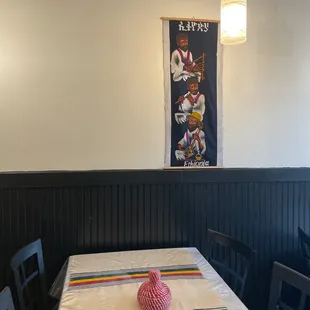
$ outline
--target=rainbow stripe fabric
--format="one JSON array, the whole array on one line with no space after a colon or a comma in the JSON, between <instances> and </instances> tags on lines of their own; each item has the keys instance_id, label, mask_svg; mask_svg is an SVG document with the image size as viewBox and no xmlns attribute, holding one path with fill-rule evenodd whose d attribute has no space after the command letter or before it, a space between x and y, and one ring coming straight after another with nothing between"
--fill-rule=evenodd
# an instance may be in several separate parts
<instances>
[{"instance_id":1,"label":"rainbow stripe fabric","mask_svg":"<svg viewBox=\"0 0 310 310\"><path fill-rule=\"evenodd\" d=\"M72 274L69 281L69 290L76 289L81 289L86 288L108 286L112 286L146 281L148 278L148 274L149 270L154 269L159 269L161 273L162 280L194 279L202 279L204 278L197 265L180 265L176 266L171 266L153 267L134 269L111 271L88 273Z\"/></svg>"}]
</instances>

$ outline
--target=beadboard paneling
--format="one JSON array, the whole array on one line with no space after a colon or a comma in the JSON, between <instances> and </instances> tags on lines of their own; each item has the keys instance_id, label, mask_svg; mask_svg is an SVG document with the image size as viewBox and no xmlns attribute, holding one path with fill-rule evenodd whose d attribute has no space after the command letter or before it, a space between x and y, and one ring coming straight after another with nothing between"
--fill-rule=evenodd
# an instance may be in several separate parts
<instances>
[{"instance_id":1,"label":"beadboard paneling","mask_svg":"<svg viewBox=\"0 0 310 310\"><path fill-rule=\"evenodd\" d=\"M257 251L252 277L248 287L251 292L249 300L250 309L263 309L268 296L271 266L273 261L277 260L299 270L302 270L297 234L298 224L310 233L310 169L212 169L207 170L137 171L60 172L40 173L0 174L0 231L2 250L0 257L0 287L12 283L12 275L8 267L11 256L21 247L40 237L43 241L45 261L49 282L53 279L68 256L74 254L107 251L188 246L196 246L204 255L206 252L206 229L211 228L240 239Z\"/></svg>"}]
</instances>

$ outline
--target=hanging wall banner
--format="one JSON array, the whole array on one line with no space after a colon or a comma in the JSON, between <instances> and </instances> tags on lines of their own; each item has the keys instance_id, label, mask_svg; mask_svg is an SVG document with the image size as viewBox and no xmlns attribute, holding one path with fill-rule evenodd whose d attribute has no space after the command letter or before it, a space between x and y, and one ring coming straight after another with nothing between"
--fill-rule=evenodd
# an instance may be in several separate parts
<instances>
[{"instance_id":1,"label":"hanging wall banner","mask_svg":"<svg viewBox=\"0 0 310 310\"><path fill-rule=\"evenodd\" d=\"M218 22L178 20L163 20L164 62L165 86L166 128L166 143L165 166L197 167L218 166L221 161L220 157L218 121L218 63Z\"/></svg>"}]
</instances>

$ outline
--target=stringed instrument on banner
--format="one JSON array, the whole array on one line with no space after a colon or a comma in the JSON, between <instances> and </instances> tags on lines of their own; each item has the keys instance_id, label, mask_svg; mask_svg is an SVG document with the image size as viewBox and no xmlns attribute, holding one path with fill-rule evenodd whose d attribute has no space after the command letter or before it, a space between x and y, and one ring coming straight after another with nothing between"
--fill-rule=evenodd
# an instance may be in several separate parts
<instances>
[{"instance_id":1,"label":"stringed instrument on banner","mask_svg":"<svg viewBox=\"0 0 310 310\"><path fill-rule=\"evenodd\" d=\"M188 65L188 71L193 73L202 80L206 79L205 78L205 67L207 53L203 53L200 57L194 60L193 61L193 62Z\"/></svg>"},{"instance_id":2,"label":"stringed instrument on banner","mask_svg":"<svg viewBox=\"0 0 310 310\"><path fill-rule=\"evenodd\" d=\"M187 147L184 152L185 158L189 159L191 157L194 155L195 155L194 149L195 145L195 140L193 140L190 146ZM202 159L202 155L198 152L195 157L196 160L199 161ZM198 148L199 150L199 147Z\"/></svg>"},{"instance_id":3,"label":"stringed instrument on banner","mask_svg":"<svg viewBox=\"0 0 310 310\"><path fill-rule=\"evenodd\" d=\"M186 158L190 158L191 157L195 154L194 152L194 148L195 140L193 140L191 144L185 149L184 153Z\"/></svg>"}]
</instances>

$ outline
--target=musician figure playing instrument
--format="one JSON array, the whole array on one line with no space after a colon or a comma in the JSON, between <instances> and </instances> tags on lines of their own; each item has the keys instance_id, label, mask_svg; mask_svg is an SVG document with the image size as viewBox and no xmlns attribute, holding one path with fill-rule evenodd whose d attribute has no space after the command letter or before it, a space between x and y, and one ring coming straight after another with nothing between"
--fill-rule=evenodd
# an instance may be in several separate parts
<instances>
[{"instance_id":1,"label":"musician figure playing instrument","mask_svg":"<svg viewBox=\"0 0 310 310\"><path fill-rule=\"evenodd\" d=\"M178 150L175 151L175 155L178 160L184 160L194 157L197 161L201 160L206 151L206 147L205 134L202 130L203 126L202 121L202 116L198 112L194 112L191 114L187 115L188 121L188 129L185 133L183 138L178 142Z\"/></svg>"},{"instance_id":2,"label":"musician figure playing instrument","mask_svg":"<svg viewBox=\"0 0 310 310\"><path fill-rule=\"evenodd\" d=\"M192 54L188 48L188 34L182 32L177 34L176 38L176 42L178 47L172 54L171 61L171 72L173 75L173 81L177 82L183 79L185 81L190 77L195 76L195 71L199 71L199 66L195 65Z\"/></svg>"},{"instance_id":3,"label":"musician figure playing instrument","mask_svg":"<svg viewBox=\"0 0 310 310\"><path fill-rule=\"evenodd\" d=\"M186 122L187 120L187 116L192 113L196 112L200 114L203 121L203 116L205 112L205 96L199 92L199 88L198 81L197 77L190 77L187 81L187 86L188 92L184 95L179 97L175 104L179 104L179 111L182 113L175 113L175 117L176 121L178 124L182 124Z\"/></svg>"},{"instance_id":4,"label":"musician figure playing instrument","mask_svg":"<svg viewBox=\"0 0 310 310\"><path fill-rule=\"evenodd\" d=\"M171 72L173 76L173 82L179 82L180 90L182 95L186 93L186 85L185 83L188 78L193 77L197 77L199 83L203 75L204 77L204 69L205 53L197 60L202 63L198 64L194 62L192 53L188 50L188 34L182 32L177 34L176 38L176 42L178 47L172 54L171 59Z\"/></svg>"}]
</instances>

